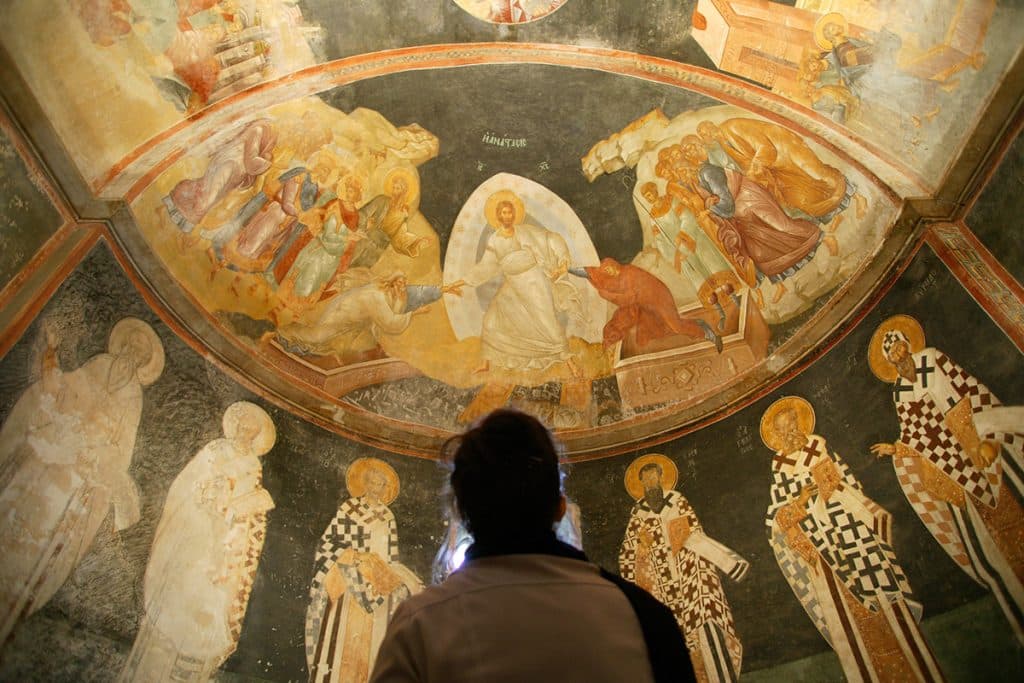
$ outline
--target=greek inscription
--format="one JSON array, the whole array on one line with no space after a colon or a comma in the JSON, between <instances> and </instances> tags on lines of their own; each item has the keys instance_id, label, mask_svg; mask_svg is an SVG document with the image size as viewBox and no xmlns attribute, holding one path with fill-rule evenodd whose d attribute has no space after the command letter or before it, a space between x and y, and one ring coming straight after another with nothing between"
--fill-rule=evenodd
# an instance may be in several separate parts
<instances>
[{"instance_id":1,"label":"greek inscription","mask_svg":"<svg viewBox=\"0 0 1024 683\"><path fill-rule=\"evenodd\" d=\"M486 144L504 148L525 148L527 145L527 138L518 138L506 136L500 136L489 131L483 134L481 141Z\"/></svg>"}]
</instances>

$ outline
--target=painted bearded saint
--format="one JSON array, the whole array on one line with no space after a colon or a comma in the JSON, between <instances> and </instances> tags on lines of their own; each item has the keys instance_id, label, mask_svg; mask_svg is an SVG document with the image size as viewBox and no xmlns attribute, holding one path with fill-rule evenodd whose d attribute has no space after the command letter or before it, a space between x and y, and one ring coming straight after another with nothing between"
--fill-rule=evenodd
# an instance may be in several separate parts
<instances>
[{"instance_id":1,"label":"painted bearded saint","mask_svg":"<svg viewBox=\"0 0 1024 683\"><path fill-rule=\"evenodd\" d=\"M749 563L724 545L706 536L694 510L683 496L673 489L678 475L676 465L664 455L650 454L634 460L627 471L626 488L637 501L632 509L619 556L620 575L644 588L671 609L685 637L698 680L711 682L736 680L740 674L742 659L742 645L735 630L731 610L723 592L719 570L738 582L745 577Z\"/></svg>"},{"instance_id":2,"label":"painted bearded saint","mask_svg":"<svg viewBox=\"0 0 1024 683\"><path fill-rule=\"evenodd\" d=\"M837 654L847 681L911 680L924 681L942 680L941 672L918 626L922 606L912 598L911 588L891 546L891 515L867 497L839 455L830 452L825 439L813 433L815 418L812 406L803 398L788 396L773 403L761 419L761 437L775 453L772 462L771 502L766 515L770 545L783 575L819 632Z\"/></svg>"},{"instance_id":3,"label":"painted bearded saint","mask_svg":"<svg viewBox=\"0 0 1024 683\"><path fill-rule=\"evenodd\" d=\"M911 505L935 539L966 574L993 593L1020 642L1024 642L1024 548L1020 540L1024 531L1024 483L1024 408L1006 407L982 384L939 350L925 347L924 333L916 319L900 314L884 321L874 333L869 350L869 362L875 375L891 385L901 433L895 443L876 443L871 450L878 456L891 456L900 485Z\"/></svg>"},{"instance_id":4,"label":"painted bearded saint","mask_svg":"<svg viewBox=\"0 0 1024 683\"><path fill-rule=\"evenodd\" d=\"M305 639L309 681L320 683L365 683L368 679L389 618L401 601L422 589L422 583L409 569L399 562L397 531L394 516L387 506L398 495L399 483L398 476L388 464L373 458L360 458L351 464L346 473L346 484L351 497L344 501L322 536L315 560L315 572L310 591L310 604L307 611Z\"/></svg>"}]
</instances>

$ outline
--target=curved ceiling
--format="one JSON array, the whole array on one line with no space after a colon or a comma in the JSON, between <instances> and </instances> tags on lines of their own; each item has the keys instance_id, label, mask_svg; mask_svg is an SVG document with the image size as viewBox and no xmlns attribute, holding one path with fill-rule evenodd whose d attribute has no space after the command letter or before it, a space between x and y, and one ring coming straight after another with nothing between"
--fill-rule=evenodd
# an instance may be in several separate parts
<instances>
[{"instance_id":1,"label":"curved ceiling","mask_svg":"<svg viewBox=\"0 0 1024 683\"><path fill-rule=\"evenodd\" d=\"M511 403L544 417L576 458L603 455L666 438L757 396L830 341L880 287L915 235L912 222L898 220L906 199L938 197L1020 48L1021 9L986 0L863 3L847 0L649 2L642 11L614 0L373 2L341 3L324 0L200 0L159 3L111 0L85 3L12 2L1 41L93 196L126 204L130 212L111 221L138 273L182 331L260 392L306 418L361 440L421 456L488 409Z\"/></svg>"}]
</instances>

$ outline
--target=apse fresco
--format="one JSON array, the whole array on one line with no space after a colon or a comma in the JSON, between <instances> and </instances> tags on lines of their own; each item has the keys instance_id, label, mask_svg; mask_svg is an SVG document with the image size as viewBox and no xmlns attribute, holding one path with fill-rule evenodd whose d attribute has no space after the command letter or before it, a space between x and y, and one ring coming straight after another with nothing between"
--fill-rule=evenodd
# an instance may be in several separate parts
<instances>
[{"instance_id":1,"label":"apse fresco","mask_svg":"<svg viewBox=\"0 0 1024 683\"><path fill-rule=\"evenodd\" d=\"M518 407L550 425L564 455L567 513L555 532L601 565L643 586L671 609L702 681L1013 680L1024 667L1024 426L1024 294L1019 241L1022 6L1009 0L796 0L652 0L642 3L572 0L9 0L0 30L0 680L368 681L386 623L400 603L456 570L472 536L453 514L440 445L498 406Z\"/></svg>"},{"instance_id":2,"label":"apse fresco","mask_svg":"<svg viewBox=\"0 0 1024 683\"><path fill-rule=\"evenodd\" d=\"M727 106L707 107L669 117L656 108L582 152L579 169L591 184L600 174L630 174L627 182L610 186L636 215L622 228L640 248L625 258L598 253L601 226L586 226L568 203L539 181L508 172L493 173L465 195L453 225L435 225L418 209L420 196L442 188L423 187L419 170L446 147L425 121L397 127L376 111L358 108L347 114L315 98L273 108L262 118L234 126L164 172L132 206L146 239L193 298L260 360L300 383L322 390L345 411L353 406L432 429L454 431L499 406L514 404L548 418L557 429L590 429L672 407L687 407L740 378L793 334L792 320L811 314L838 292L879 246L896 209L874 180L828 150L782 126ZM527 146L527 140L484 134L481 145ZM437 396L446 396L445 416L437 415Z\"/></svg>"}]
</instances>

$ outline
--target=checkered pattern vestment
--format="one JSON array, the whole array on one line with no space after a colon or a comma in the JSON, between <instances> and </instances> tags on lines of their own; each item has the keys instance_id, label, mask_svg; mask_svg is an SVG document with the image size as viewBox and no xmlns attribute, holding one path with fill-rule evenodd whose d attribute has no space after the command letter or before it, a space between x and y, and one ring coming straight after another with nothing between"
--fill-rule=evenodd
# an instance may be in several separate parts
<instances>
[{"instance_id":1,"label":"checkered pattern vestment","mask_svg":"<svg viewBox=\"0 0 1024 683\"><path fill-rule=\"evenodd\" d=\"M246 530L246 550L240 559L241 565L237 569L241 579L228 616L228 624L233 638L237 641L240 635L242 624L253 585L260 555L265 541L266 529L266 513L259 513L245 518Z\"/></svg>"},{"instance_id":2,"label":"checkered pattern vestment","mask_svg":"<svg viewBox=\"0 0 1024 683\"><path fill-rule=\"evenodd\" d=\"M771 499L766 518L770 541L781 571L819 631L831 643L824 611L832 607L821 604L812 584L815 570L802 552L811 552L816 563L826 566L868 610L877 611L879 599L912 601L911 590L890 543L890 515L865 495L859 483L839 456L829 453L825 439L811 434L803 449L789 454L778 452L773 460ZM833 471L836 481L826 500L820 486L798 510L801 490L819 484L813 475L816 470ZM797 553L786 532L802 535L808 547Z\"/></svg>"},{"instance_id":3,"label":"checkered pattern vestment","mask_svg":"<svg viewBox=\"0 0 1024 683\"><path fill-rule=\"evenodd\" d=\"M916 457L905 457L898 454L893 456L893 462L895 473L909 503L930 533L960 568L975 580L981 581L975 571L949 504L932 496L926 487L920 469L915 466Z\"/></svg>"},{"instance_id":4,"label":"checkered pattern vestment","mask_svg":"<svg viewBox=\"0 0 1024 683\"><path fill-rule=\"evenodd\" d=\"M987 388L942 352L930 348L913 355L915 367L927 369L911 384L900 376L894 387L895 405L901 431L899 442L913 453L898 452L893 458L895 472L908 501L935 539L966 574L981 582L956 519L956 511L948 501L930 491L918 459L926 460L955 486L982 505L994 505L1002 482L1003 457L997 457L984 471L972 463L945 422L946 412L964 398L969 398L972 416L1000 406L1000 402ZM1003 444L1003 454L1019 459L1023 440L1020 431L982 435L986 438ZM945 389L937 399L939 382ZM929 367L937 375L929 377Z\"/></svg>"},{"instance_id":5,"label":"checkered pattern vestment","mask_svg":"<svg viewBox=\"0 0 1024 683\"><path fill-rule=\"evenodd\" d=\"M638 562L649 562L651 586L644 586L658 599L670 608L678 621L690 648L694 649L703 624L712 624L722 631L728 652L736 671L740 671L742 659L742 646L736 633L730 606L726 600L717 568L708 561L685 547L673 555L669 542L665 536L661 513L656 513L644 499L640 499L633 507L619 556L620 573L625 579L642 584L647 583L638 576ZM666 491L666 504L672 518L683 518L688 522L691 533L703 531L698 518L686 499L676 491Z\"/></svg>"},{"instance_id":6,"label":"checkered pattern vestment","mask_svg":"<svg viewBox=\"0 0 1024 683\"><path fill-rule=\"evenodd\" d=\"M969 398L972 415L1001 405L998 399L983 385L943 354L932 349L927 349L913 356L923 369L933 368L939 377L930 380L928 371L919 372L913 386L901 377L897 378L894 394L897 414L901 428L900 442L923 456L959 487L985 505L994 507L1001 482L1001 474L997 459L983 471L973 464L946 423L946 414L959 400ZM1020 435L1015 433L1003 433L993 436L1011 448L1020 445ZM934 386L940 378L952 395L935 396L929 390L929 381ZM900 387L914 387L920 395L915 398L904 398Z\"/></svg>"},{"instance_id":7,"label":"checkered pattern vestment","mask_svg":"<svg viewBox=\"0 0 1024 683\"><path fill-rule=\"evenodd\" d=\"M873 610L877 609L876 599L883 594L889 599L913 599L908 582L896 559L894 549L859 517L845 509L842 502L834 500L826 504L824 518L809 515L801 523L801 528L835 574L862 604Z\"/></svg>"},{"instance_id":8,"label":"checkered pattern vestment","mask_svg":"<svg viewBox=\"0 0 1024 683\"><path fill-rule=\"evenodd\" d=\"M347 585L344 598L356 600L364 611L371 613L388 602L388 596L378 595L370 583L364 580L357 565L343 565L338 561L343 552L350 548L359 553L379 551L381 539L375 537L385 526L387 535L387 555L380 558L389 563L398 563L398 546L397 529L393 514L386 506L371 503L361 498L352 497L344 501L323 534L315 557L313 578L310 590L310 605L308 609L305 627L307 660L313 657L325 613L329 600L324 585L327 572L337 564Z\"/></svg>"}]
</instances>

